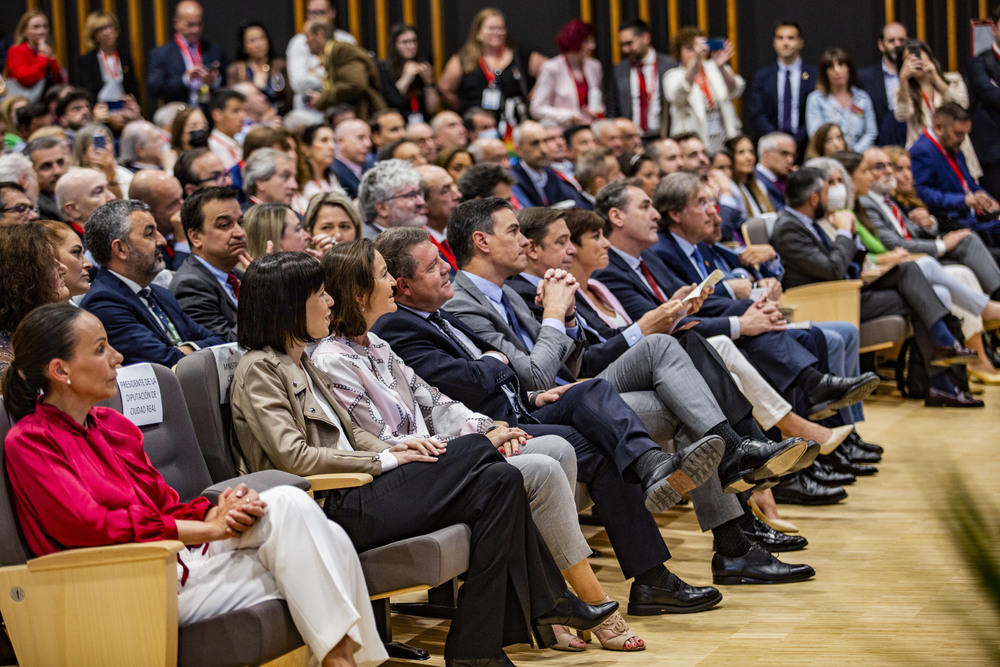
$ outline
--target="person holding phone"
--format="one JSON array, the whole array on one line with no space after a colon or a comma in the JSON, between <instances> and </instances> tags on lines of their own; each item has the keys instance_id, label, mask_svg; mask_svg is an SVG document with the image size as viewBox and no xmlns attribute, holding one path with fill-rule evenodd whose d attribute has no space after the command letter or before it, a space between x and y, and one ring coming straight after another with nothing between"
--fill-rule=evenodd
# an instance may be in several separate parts
<instances>
[{"instance_id":1,"label":"person holding phone","mask_svg":"<svg viewBox=\"0 0 1000 667\"><path fill-rule=\"evenodd\" d=\"M670 104L671 133L697 132L707 150L719 150L726 140L740 134L741 126L733 101L742 95L745 88L745 80L733 71L729 63L735 52L734 44L722 38L708 40L703 32L695 27L685 27L678 31L671 44L672 56L682 64L664 73L663 84L666 98Z\"/></svg>"},{"instance_id":2,"label":"person holding phone","mask_svg":"<svg viewBox=\"0 0 1000 667\"><path fill-rule=\"evenodd\" d=\"M203 23L203 9L200 3L193 0L182 0L176 7L173 19L174 35L172 40L150 52L147 79L148 92L151 100L159 100L163 103L177 101L194 105L207 104L212 91L221 84L220 72L226 64L221 47L202 39Z\"/></svg>"},{"instance_id":3,"label":"person holding phone","mask_svg":"<svg viewBox=\"0 0 1000 667\"><path fill-rule=\"evenodd\" d=\"M66 83L66 77L53 52L49 30L49 21L43 12L33 8L22 15L15 29L15 45L8 49L6 61L7 81L7 94L25 96L31 103L40 100L44 91L49 85Z\"/></svg>"}]
</instances>

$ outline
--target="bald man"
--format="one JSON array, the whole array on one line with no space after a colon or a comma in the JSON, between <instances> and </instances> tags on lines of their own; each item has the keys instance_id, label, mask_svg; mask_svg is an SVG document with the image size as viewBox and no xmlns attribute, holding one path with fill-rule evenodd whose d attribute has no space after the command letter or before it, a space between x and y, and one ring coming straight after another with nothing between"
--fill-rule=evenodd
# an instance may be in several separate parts
<instances>
[{"instance_id":1,"label":"bald man","mask_svg":"<svg viewBox=\"0 0 1000 667\"><path fill-rule=\"evenodd\" d=\"M167 244L164 250L164 259L167 269L176 271L190 254L190 247L186 239L180 217L180 211L183 200L183 190L178 179L161 170L146 169L137 172L129 188L129 198L142 201L148 205L157 227L157 231L166 239Z\"/></svg>"},{"instance_id":2,"label":"bald man","mask_svg":"<svg viewBox=\"0 0 1000 667\"><path fill-rule=\"evenodd\" d=\"M62 220L67 223L83 238L84 225L94 211L102 205L117 198L109 189L107 178L103 172L89 168L72 168L56 182L55 191L56 204L61 213Z\"/></svg>"},{"instance_id":3,"label":"bald man","mask_svg":"<svg viewBox=\"0 0 1000 667\"><path fill-rule=\"evenodd\" d=\"M221 47L202 39L204 19L202 6L193 0L183 0L177 4L173 18L174 35L171 40L150 52L147 78L148 96L163 103L177 101L194 105L208 100L211 90L217 88L221 82L220 72L225 71L225 61Z\"/></svg>"},{"instance_id":4,"label":"bald man","mask_svg":"<svg viewBox=\"0 0 1000 667\"><path fill-rule=\"evenodd\" d=\"M437 155L438 147L434 134L433 128L426 123L412 123L407 126L406 133L406 138L417 144L420 149L421 153L428 163L433 163Z\"/></svg>"},{"instance_id":5,"label":"bald man","mask_svg":"<svg viewBox=\"0 0 1000 667\"><path fill-rule=\"evenodd\" d=\"M439 150L450 148L466 148L469 140L468 133L461 117L453 111L446 110L435 115L431 121L431 126L434 133L434 137Z\"/></svg>"},{"instance_id":6,"label":"bald man","mask_svg":"<svg viewBox=\"0 0 1000 667\"><path fill-rule=\"evenodd\" d=\"M476 164L487 163L496 164L506 169L510 167L510 158L506 146L502 140L495 138L480 137L474 141L469 146L469 150L474 159Z\"/></svg>"}]
</instances>

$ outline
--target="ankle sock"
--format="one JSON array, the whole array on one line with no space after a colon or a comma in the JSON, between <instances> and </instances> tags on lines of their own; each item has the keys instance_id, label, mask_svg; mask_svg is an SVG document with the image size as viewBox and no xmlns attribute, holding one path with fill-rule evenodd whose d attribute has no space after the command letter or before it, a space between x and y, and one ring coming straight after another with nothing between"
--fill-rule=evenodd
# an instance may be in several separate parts
<instances>
[{"instance_id":1,"label":"ankle sock","mask_svg":"<svg viewBox=\"0 0 1000 667\"><path fill-rule=\"evenodd\" d=\"M664 460L664 457L669 455L657 449L649 449L643 453L629 466L641 481L658 465Z\"/></svg>"},{"instance_id":2,"label":"ankle sock","mask_svg":"<svg viewBox=\"0 0 1000 667\"><path fill-rule=\"evenodd\" d=\"M664 587L668 582L670 572L663 564L659 564L638 575L634 578L634 582L643 585L657 586Z\"/></svg>"},{"instance_id":3,"label":"ankle sock","mask_svg":"<svg viewBox=\"0 0 1000 667\"><path fill-rule=\"evenodd\" d=\"M707 430L706 435L714 435L722 438L725 444L724 456L730 455L736 448L739 444L741 437L727 422L724 421Z\"/></svg>"},{"instance_id":4,"label":"ankle sock","mask_svg":"<svg viewBox=\"0 0 1000 667\"><path fill-rule=\"evenodd\" d=\"M795 381L795 385L807 392L816 386L824 377L822 373L811 367L805 367L798 375Z\"/></svg>"},{"instance_id":5,"label":"ankle sock","mask_svg":"<svg viewBox=\"0 0 1000 667\"><path fill-rule=\"evenodd\" d=\"M738 434L744 437L750 437L759 440L767 440L768 438L759 427L752 415L748 415L745 419L735 423L732 428Z\"/></svg>"},{"instance_id":6,"label":"ankle sock","mask_svg":"<svg viewBox=\"0 0 1000 667\"><path fill-rule=\"evenodd\" d=\"M741 518L736 518L712 529L715 540L715 552L725 557L739 557L745 555L751 549L751 543L744 534L740 527Z\"/></svg>"}]
</instances>

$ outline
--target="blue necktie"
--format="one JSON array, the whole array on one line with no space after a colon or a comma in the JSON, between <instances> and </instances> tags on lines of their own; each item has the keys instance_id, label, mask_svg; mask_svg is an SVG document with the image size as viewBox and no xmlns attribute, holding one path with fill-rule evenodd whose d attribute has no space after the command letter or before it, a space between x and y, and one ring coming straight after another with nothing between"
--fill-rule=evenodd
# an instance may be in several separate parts
<instances>
[{"instance_id":1,"label":"blue necktie","mask_svg":"<svg viewBox=\"0 0 1000 667\"><path fill-rule=\"evenodd\" d=\"M815 233L818 237L821 242L828 253L832 251L832 246L829 241L824 231L817 221L813 220L811 224Z\"/></svg>"},{"instance_id":2,"label":"blue necktie","mask_svg":"<svg viewBox=\"0 0 1000 667\"><path fill-rule=\"evenodd\" d=\"M791 73L791 69L785 69L784 87L782 105L781 131L788 134L792 133L792 98Z\"/></svg>"},{"instance_id":3,"label":"blue necktie","mask_svg":"<svg viewBox=\"0 0 1000 667\"><path fill-rule=\"evenodd\" d=\"M509 326L530 352L533 348L534 344L528 335L524 332L519 323L518 319L511 303L506 294L501 292L500 302L504 309L507 316Z\"/></svg>"},{"instance_id":4,"label":"blue necktie","mask_svg":"<svg viewBox=\"0 0 1000 667\"><path fill-rule=\"evenodd\" d=\"M172 344L176 346L180 344L182 340L175 326L172 322L160 307L150 288L146 287L138 291L138 295L144 299L163 327Z\"/></svg>"},{"instance_id":5,"label":"blue necktie","mask_svg":"<svg viewBox=\"0 0 1000 667\"><path fill-rule=\"evenodd\" d=\"M707 277L706 264L704 259L695 245L690 256L693 258L699 276L703 279Z\"/></svg>"}]
</instances>

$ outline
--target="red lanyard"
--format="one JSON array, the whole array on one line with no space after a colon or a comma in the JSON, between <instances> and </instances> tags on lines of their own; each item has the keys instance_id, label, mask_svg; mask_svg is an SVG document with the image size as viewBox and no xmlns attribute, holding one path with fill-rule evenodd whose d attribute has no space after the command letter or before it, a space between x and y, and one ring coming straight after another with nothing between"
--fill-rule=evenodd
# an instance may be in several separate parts
<instances>
[{"instance_id":1,"label":"red lanyard","mask_svg":"<svg viewBox=\"0 0 1000 667\"><path fill-rule=\"evenodd\" d=\"M479 62L481 69L486 77L488 86L491 88L495 88L495 81L502 71L502 67L494 71L489 70L486 63L485 56L481 56ZM505 49L501 49L498 59L502 60L505 54Z\"/></svg>"},{"instance_id":2,"label":"red lanyard","mask_svg":"<svg viewBox=\"0 0 1000 667\"><path fill-rule=\"evenodd\" d=\"M708 79L703 66L697 75L695 80L699 87L702 91L706 99L708 108L710 110L715 110L715 105L709 85Z\"/></svg>"},{"instance_id":3,"label":"red lanyard","mask_svg":"<svg viewBox=\"0 0 1000 667\"><path fill-rule=\"evenodd\" d=\"M921 96L929 114L927 120L927 124L929 125L933 119L935 112L935 108L934 106L924 92L921 89Z\"/></svg>"},{"instance_id":4,"label":"red lanyard","mask_svg":"<svg viewBox=\"0 0 1000 667\"><path fill-rule=\"evenodd\" d=\"M409 95L410 101L411 113L415 113L419 112L419 103L417 95L415 91L411 91Z\"/></svg>"},{"instance_id":5,"label":"red lanyard","mask_svg":"<svg viewBox=\"0 0 1000 667\"><path fill-rule=\"evenodd\" d=\"M954 172L959 179L966 194L969 194L971 191L954 158L947 153L936 139L927 131L925 131L925 135L941 153L945 156Z\"/></svg>"},{"instance_id":6,"label":"red lanyard","mask_svg":"<svg viewBox=\"0 0 1000 667\"><path fill-rule=\"evenodd\" d=\"M111 67L111 63L103 51L99 50L98 55L101 65L109 80L115 80L121 77L121 72L120 59L117 53L113 54L113 62L115 66L113 71Z\"/></svg>"},{"instance_id":7,"label":"red lanyard","mask_svg":"<svg viewBox=\"0 0 1000 667\"><path fill-rule=\"evenodd\" d=\"M571 77L574 82L576 88L580 110L584 110L587 109L587 100L589 88L585 75L581 79L577 79L571 65L568 60L565 60L566 65Z\"/></svg>"},{"instance_id":8,"label":"red lanyard","mask_svg":"<svg viewBox=\"0 0 1000 667\"><path fill-rule=\"evenodd\" d=\"M195 49L195 54L192 53L186 41L180 35L175 33L175 41L182 53L186 66L202 65L202 56L200 43L196 44ZM197 56L197 60L195 60L195 55Z\"/></svg>"}]
</instances>

